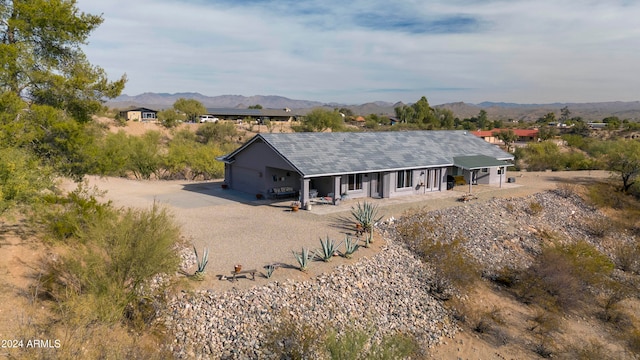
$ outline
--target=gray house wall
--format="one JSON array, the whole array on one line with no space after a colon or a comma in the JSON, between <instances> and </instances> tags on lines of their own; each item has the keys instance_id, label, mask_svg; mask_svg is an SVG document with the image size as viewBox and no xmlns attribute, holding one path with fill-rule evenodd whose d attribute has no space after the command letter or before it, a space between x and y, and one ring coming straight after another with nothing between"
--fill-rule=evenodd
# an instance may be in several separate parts
<instances>
[{"instance_id":1,"label":"gray house wall","mask_svg":"<svg viewBox=\"0 0 640 360\"><path fill-rule=\"evenodd\" d=\"M267 145L261 141L257 141L236 155L234 163L229 166L225 167L225 182L233 189L249 193L265 193L270 189L274 187L287 186L291 186L298 190L300 189L300 176L288 163Z\"/></svg>"}]
</instances>

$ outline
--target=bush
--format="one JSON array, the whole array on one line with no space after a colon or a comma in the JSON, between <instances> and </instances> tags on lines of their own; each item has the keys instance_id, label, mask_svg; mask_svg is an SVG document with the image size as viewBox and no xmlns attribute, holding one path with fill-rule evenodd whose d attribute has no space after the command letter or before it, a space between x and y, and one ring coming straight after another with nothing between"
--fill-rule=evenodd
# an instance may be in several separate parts
<instances>
[{"instance_id":1,"label":"bush","mask_svg":"<svg viewBox=\"0 0 640 360\"><path fill-rule=\"evenodd\" d=\"M265 334L265 340L264 347L274 354L280 359L307 359L318 358L320 354L324 354L324 344L327 336L325 329L310 325L302 321L295 319L285 311L276 320L276 324L266 324L263 330Z\"/></svg>"},{"instance_id":2,"label":"bush","mask_svg":"<svg viewBox=\"0 0 640 360\"><path fill-rule=\"evenodd\" d=\"M33 204L40 198L43 190L52 186L52 173L51 169L41 166L36 158L24 150L15 148L0 149L0 214L8 209L18 205Z\"/></svg>"},{"instance_id":3,"label":"bush","mask_svg":"<svg viewBox=\"0 0 640 360\"><path fill-rule=\"evenodd\" d=\"M45 197L45 203L43 207L36 212L45 228L45 231L52 240L64 240L72 238L75 240L81 240L81 236L86 232L91 224L103 222L111 218L117 217L117 211L112 206L110 202L104 203L100 203L96 197L103 195L96 188L88 189L86 183L79 183L74 191L71 192L65 197L54 195Z\"/></svg>"},{"instance_id":4,"label":"bush","mask_svg":"<svg viewBox=\"0 0 640 360\"><path fill-rule=\"evenodd\" d=\"M538 215L542 212L544 208L539 202L535 201L531 201L528 206L527 210L526 210L528 214L533 215L533 216Z\"/></svg>"},{"instance_id":5,"label":"bush","mask_svg":"<svg viewBox=\"0 0 640 360\"><path fill-rule=\"evenodd\" d=\"M424 261L434 267L435 273L432 286L432 290L436 295L442 299L446 299L450 298L450 287L453 286L460 288L464 288L471 285L480 278L479 265L475 259L468 253L464 246L465 239L458 237L450 243L438 242L430 242L426 241L422 244L421 251Z\"/></svg>"},{"instance_id":6,"label":"bush","mask_svg":"<svg viewBox=\"0 0 640 360\"><path fill-rule=\"evenodd\" d=\"M147 322L155 315L155 305L152 290L148 288L148 283L154 275L165 273L174 273L180 260L174 249L179 237L179 230L166 210L154 205L149 211L129 210L116 213L114 217L95 216L93 221L78 230L76 236L81 240L76 244L70 243L65 252L58 258L50 259L45 266L45 271L40 284L50 297L60 303L60 308L84 318L113 323L127 319L137 326Z\"/></svg>"},{"instance_id":7,"label":"bush","mask_svg":"<svg viewBox=\"0 0 640 360\"><path fill-rule=\"evenodd\" d=\"M602 285L613 269L613 264L605 255L601 253L592 245L584 241L580 241L574 244L562 246L546 247L529 268L522 272L521 279L515 288L516 295L523 302L537 304L548 310L567 310L575 307L583 298L583 292L587 286Z\"/></svg>"}]
</instances>

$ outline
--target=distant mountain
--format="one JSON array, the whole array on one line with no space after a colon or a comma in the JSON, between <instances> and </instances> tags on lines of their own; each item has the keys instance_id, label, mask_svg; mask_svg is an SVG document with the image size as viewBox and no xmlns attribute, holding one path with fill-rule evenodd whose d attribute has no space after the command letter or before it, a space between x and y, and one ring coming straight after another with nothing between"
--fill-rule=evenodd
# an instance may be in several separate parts
<instances>
[{"instance_id":1,"label":"distant mountain","mask_svg":"<svg viewBox=\"0 0 640 360\"><path fill-rule=\"evenodd\" d=\"M199 93L177 93L173 94L161 93L144 93L136 96L122 95L107 102L107 105L114 108L126 108L132 106L141 106L159 110L172 107L177 99L182 98L195 99L202 103L205 107L212 108L245 108L258 104L265 108L280 109L288 108L293 109L311 108L325 105L323 103L315 101L301 100L295 100L280 96L266 96L258 95L247 97L240 95L236 95L206 96Z\"/></svg>"},{"instance_id":2,"label":"distant mountain","mask_svg":"<svg viewBox=\"0 0 640 360\"><path fill-rule=\"evenodd\" d=\"M245 108L258 104L265 108L278 109L290 108L302 115L314 108L321 107L331 109L344 107L352 110L354 114L363 115L373 114L394 116L394 107L405 105L401 102L394 103L379 101L371 102L359 105L351 105L336 103L324 103L316 101L290 99L285 97L272 95L267 96L257 95L248 97L240 95L205 96L199 93L144 93L136 96L123 95L106 103L109 107L121 109L136 106L146 107L158 110L172 107L176 100L180 98L196 99L209 108ZM640 101L630 102L561 103L541 104L522 104L502 102L484 102L477 104L458 102L438 105L434 107L450 109L459 119L469 118L476 116L484 109L491 120L513 120L529 122L535 121L549 112L555 113L556 117L560 117L560 110L567 105L573 117L580 116L586 121L599 121L610 116L614 116L635 121L640 121Z\"/></svg>"}]
</instances>

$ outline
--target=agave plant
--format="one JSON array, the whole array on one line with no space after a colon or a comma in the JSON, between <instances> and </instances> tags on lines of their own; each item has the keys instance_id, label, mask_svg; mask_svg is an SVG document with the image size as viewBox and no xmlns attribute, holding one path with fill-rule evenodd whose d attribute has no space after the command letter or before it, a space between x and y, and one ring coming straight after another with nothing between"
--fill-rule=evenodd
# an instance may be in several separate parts
<instances>
[{"instance_id":1,"label":"agave plant","mask_svg":"<svg viewBox=\"0 0 640 360\"><path fill-rule=\"evenodd\" d=\"M365 238L365 242L364 246L369 248L369 244L373 241L373 225L378 222L382 219L382 215L378 217L378 206L371 203L365 202L361 204L360 202L357 203L357 207L353 207L351 212L356 221L360 226L364 232L367 232L367 236Z\"/></svg>"},{"instance_id":2,"label":"agave plant","mask_svg":"<svg viewBox=\"0 0 640 360\"><path fill-rule=\"evenodd\" d=\"M348 236L347 235L344 242L345 246L345 250L343 254L344 257L348 259L352 258L353 253L355 253L360 246L358 243L359 241L356 237L355 241L352 237Z\"/></svg>"},{"instance_id":3,"label":"agave plant","mask_svg":"<svg viewBox=\"0 0 640 360\"><path fill-rule=\"evenodd\" d=\"M301 253L298 253L294 251L292 251L294 256L296 259L299 265L300 270L305 272L308 268L309 261L310 259L309 254L309 250L303 247Z\"/></svg>"},{"instance_id":4,"label":"agave plant","mask_svg":"<svg viewBox=\"0 0 640 360\"><path fill-rule=\"evenodd\" d=\"M199 258L197 250L195 246L193 247L196 258L197 265L197 269L194 274L194 278L198 280L202 280L204 276L205 269L208 263L208 258L209 252L208 248L204 248L203 255L202 259Z\"/></svg>"},{"instance_id":5,"label":"agave plant","mask_svg":"<svg viewBox=\"0 0 640 360\"><path fill-rule=\"evenodd\" d=\"M361 226L364 231L368 232L372 232L374 224L382 219L382 216L378 217L378 206L371 203L365 202L361 204L360 202L357 203L357 207L353 207L351 212L357 223Z\"/></svg>"},{"instance_id":6,"label":"agave plant","mask_svg":"<svg viewBox=\"0 0 640 360\"><path fill-rule=\"evenodd\" d=\"M316 255L325 262L329 262L336 253L339 245L336 246L335 240L332 240L327 236L326 240L320 239L321 247L320 251L316 251Z\"/></svg>"},{"instance_id":7,"label":"agave plant","mask_svg":"<svg viewBox=\"0 0 640 360\"><path fill-rule=\"evenodd\" d=\"M275 270L275 265L271 264L269 264L264 267L266 271L266 278L270 278Z\"/></svg>"}]
</instances>

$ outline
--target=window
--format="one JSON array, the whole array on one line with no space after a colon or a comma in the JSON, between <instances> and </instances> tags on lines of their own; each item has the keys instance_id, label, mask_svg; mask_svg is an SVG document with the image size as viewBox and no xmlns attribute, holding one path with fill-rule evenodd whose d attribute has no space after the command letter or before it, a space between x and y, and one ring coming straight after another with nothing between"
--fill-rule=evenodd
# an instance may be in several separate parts
<instances>
[{"instance_id":1,"label":"window","mask_svg":"<svg viewBox=\"0 0 640 360\"><path fill-rule=\"evenodd\" d=\"M488 168L482 168L481 171L483 173L487 173L488 172Z\"/></svg>"},{"instance_id":2,"label":"window","mask_svg":"<svg viewBox=\"0 0 640 360\"><path fill-rule=\"evenodd\" d=\"M348 190L361 190L362 188L362 174L352 174L348 175Z\"/></svg>"},{"instance_id":3,"label":"window","mask_svg":"<svg viewBox=\"0 0 640 360\"><path fill-rule=\"evenodd\" d=\"M410 170L405 170L403 171L398 171L397 174L397 181L396 188L407 188L412 186L412 171Z\"/></svg>"}]
</instances>

